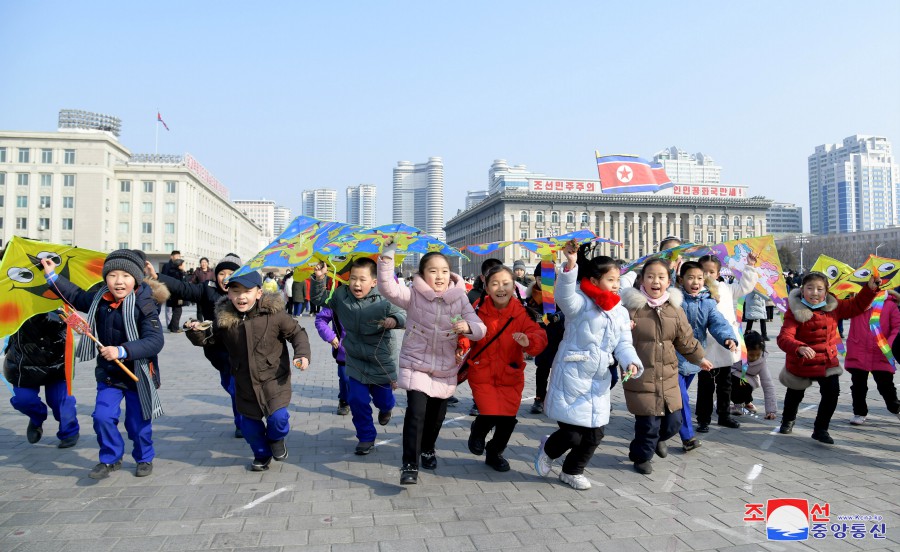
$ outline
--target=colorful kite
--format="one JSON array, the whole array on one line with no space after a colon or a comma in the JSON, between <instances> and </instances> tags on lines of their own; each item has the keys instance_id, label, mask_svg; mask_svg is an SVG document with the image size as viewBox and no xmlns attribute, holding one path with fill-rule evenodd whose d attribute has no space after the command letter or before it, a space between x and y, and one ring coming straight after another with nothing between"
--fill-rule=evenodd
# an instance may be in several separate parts
<instances>
[{"instance_id":1,"label":"colorful kite","mask_svg":"<svg viewBox=\"0 0 900 552\"><path fill-rule=\"evenodd\" d=\"M889 291L885 291L877 297L872 304L872 311L869 323L870 330L874 335L879 348L891 364L895 365L895 360L892 352L891 345L888 341L881 328L880 320Z\"/></svg>"},{"instance_id":2,"label":"colorful kite","mask_svg":"<svg viewBox=\"0 0 900 552\"><path fill-rule=\"evenodd\" d=\"M862 266L854 270L844 263L821 255L812 269L823 272L829 280L829 292L839 299L845 299L859 292L862 286L866 284L873 274L877 274L881 279L880 289L893 289L900 286L900 260L870 255ZM836 277L832 280L834 273Z\"/></svg>"},{"instance_id":3,"label":"colorful kite","mask_svg":"<svg viewBox=\"0 0 900 552\"><path fill-rule=\"evenodd\" d=\"M838 280L844 279L853 273L854 269L850 266L829 256L824 255L820 255L810 270L814 272L824 273L828 280L829 288L835 284Z\"/></svg>"},{"instance_id":4,"label":"colorful kite","mask_svg":"<svg viewBox=\"0 0 900 552\"><path fill-rule=\"evenodd\" d=\"M682 256L701 256L710 253L710 247L703 245L699 245L691 243L687 243L654 253L647 254L632 262L627 264L621 269L621 273L624 274L643 264L650 259L661 258L671 262Z\"/></svg>"},{"instance_id":5,"label":"colorful kite","mask_svg":"<svg viewBox=\"0 0 900 552\"><path fill-rule=\"evenodd\" d=\"M351 253L378 254L389 239L397 245L397 252L426 254L430 252L437 252L445 255L468 258L458 250L414 227L403 224L390 224L368 229L362 229L343 233L321 247L321 252L326 255L346 255Z\"/></svg>"},{"instance_id":6,"label":"colorful kite","mask_svg":"<svg viewBox=\"0 0 900 552\"><path fill-rule=\"evenodd\" d=\"M747 265L747 257L752 251L756 256L758 260L756 268L760 278L755 289L770 298L779 310L786 313L788 306L788 296L786 283L784 278L780 261L773 237L769 236L753 237L730 241L710 247L712 254L716 255L722 263L723 268L728 268L735 278L740 279L743 272Z\"/></svg>"}]
</instances>

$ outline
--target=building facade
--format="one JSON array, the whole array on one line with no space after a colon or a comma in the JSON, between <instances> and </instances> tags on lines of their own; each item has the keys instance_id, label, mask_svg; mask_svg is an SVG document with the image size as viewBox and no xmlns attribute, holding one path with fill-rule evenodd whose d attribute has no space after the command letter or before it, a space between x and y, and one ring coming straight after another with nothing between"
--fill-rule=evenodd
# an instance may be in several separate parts
<instances>
[{"instance_id":1,"label":"building facade","mask_svg":"<svg viewBox=\"0 0 900 552\"><path fill-rule=\"evenodd\" d=\"M666 194L606 194L566 191L564 182L562 193L507 188L451 219L446 225L447 243L458 248L466 245L558 235L585 228L594 231L597 235L622 242L622 247L605 244L599 246L598 253L631 260L655 251L656 246L665 236L676 235L687 241L712 244L730 240L767 234L766 213L772 202L764 197L698 196L685 196ZM535 255L518 246L510 246L492 254L509 266L517 259L523 259L530 270L539 260ZM459 259L453 268L465 276L477 274L484 257L469 254L470 261Z\"/></svg>"},{"instance_id":2,"label":"building facade","mask_svg":"<svg viewBox=\"0 0 900 552\"><path fill-rule=\"evenodd\" d=\"M467 210L473 207L479 203L485 200L489 195L489 191L480 190L478 191L468 191L466 196L465 205L465 209Z\"/></svg>"},{"instance_id":3,"label":"building facade","mask_svg":"<svg viewBox=\"0 0 900 552\"><path fill-rule=\"evenodd\" d=\"M721 173L722 167L715 164L712 158L702 153L690 154L676 147L672 146L661 151L654 155L653 160L662 164L668 177L677 185L719 186L721 182Z\"/></svg>"},{"instance_id":4,"label":"building facade","mask_svg":"<svg viewBox=\"0 0 900 552\"><path fill-rule=\"evenodd\" d=\"M773 202L766 214L766 223L768 233L778 236L789 234L798 234L802 233L802 207L789 203Z\"/></svg>"},{"instance_id":5,"label":"building facade","mask_svg":"<svg viewBox=\"0 0 900 552\"><path fill-rule=\"evenodd\" d=\"M814 153L808 157L810 229L813 234L832 234L880 229L900 224L900 174L897 163L892 153L892 145L885 137L855 135L844 139L842 144L824 144L816 147Z\"/></svg>"},{"instance_id":6,"label":"building facade","mask_svg":"<svg viewBox=\"0 0 900 552\"><path fill-rule=\"evenodd\" d=\"M293 218L291 209L285 206L276 205L274 212L274 235L277 237L288 227Z\"/></svg>"},{"instance_id":7,"label":"building facade","mask_svg":"<svg viewBox=\"0 0 900 552\"><path fill-rule=\"evenodd\" d=\"M275 231L275 215L276 203L271 200L262 199L258 200L234 200L234 204L246 215L262 229L261 240L258 248L261 249L273 241L274 237L280 233Z\"/></svg>"},{"instance_id":8,"label":"building facade","mask_svg":"<svg viewBox=\"0 0 900 552\"><path fill-rule=\"evenodd\" d=\"M439 239L444 239L444 186L443 165L441 157L430 157L426 163L414 164L408 161L400 161L393 171L393 223L414 226Z\"/></svg>"},{"instance_id":9,"label":"building facade","mask_svg":"<svg viewBox=\"0 0 900 552\"><path fill-rule=\"evenodd\" d=\"M302 215L312 217L327 222L333 222L337 221L337 209L336 190L322 188L321 189L307 190L303 191L301 197Z\"/></svg>"},{"instance_id":10,"label":"building facade","mask_svg":"<svg viewBox=\"0 0 900 552\"><path fill-rule=\"evenodd\" d=\"M257 252L261 229L228 200L228 190L191 155L134 155L118 141L116 132L101 115L78 124L64 118L61 111L59 132L0 131L0 245L5 245L13 235L57 243L74 245L106 252L120 248L140 248L154 261L167 258L172 249L180 249L189 266L195 266L200 257L219 259L231 251L246 259Z\"/></svg>"},{"instance_id":11,"label":"building facade","mask_svg":"<svg viewBox=\"0 0 900 552\"><path fill-rule=\"evenodd\" d=\"M350 224L360 225L366 227L376 227L377 198L377 187L373 185L361 184L362 185L348 187L346 190L346 208L347 218L346 222Z\"/></svg>"}]
</instances>

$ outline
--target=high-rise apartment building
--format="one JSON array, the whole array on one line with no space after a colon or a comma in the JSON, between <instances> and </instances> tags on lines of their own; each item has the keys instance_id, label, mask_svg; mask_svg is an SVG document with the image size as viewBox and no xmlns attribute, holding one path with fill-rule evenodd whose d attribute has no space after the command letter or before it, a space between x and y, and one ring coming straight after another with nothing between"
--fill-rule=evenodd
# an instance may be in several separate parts
<instances>
[{"instance_id":1,"label":"high-rise apartment building","mask_svg":"<svg viewBox=\"0 0 900 552\"><path fill-rule=\"evenodd\" d=\"M350 224L360 225L366 227L372 227L376 226L377 189L374 185L361 184L361 185L346 188L346 204L347 222Z\"/></svg>"},{"instance_id":2,"label":"high-rise apartment building","mask_svg":"<svg viewBox=\"0 0 900 552\"><path fill-rule=\"evenodd\" d=\"M528 178L540 178L546 175L528 171L526 165L521 164L510 167L505 159L495 159L489 170L489 181L488 194L492 194L508 188L514 188L528 190Z\"/></svg>"},{"instance_id":3,"label":"high-rise apartment building","mask_svg":"<svg viewBox=\"0 0 900 552\"><path fill-rule=\"evenodd\" d=\"M334 189L323 189L306 190L302 192L301 204L303 215L319 219L326 222L333 222L337 221L337 194Z\"/></svg>"},{"instance_id":4,"label":"high-rise apartment building","mask_svg":"<svg viewBox=\"0 0 900 552\"><path fill-rule=\"evenodd\" d=\"M393 224L401 223L414 226L439 239L444 240L444 184L442 159L438 157L430 157L426 163L414 164L408 161L400 161L393 171Z\"/></svg>"},{"instance_id":5,"label":"high-rise apartment building","mask_svg":"<svg viewBox=\"0 0 900 552\"><path fill-rule=\"evenodd\" d=\"M274 235L277 237L286 229L292 220L292 210L288 207L276 205L274 212Z\"/></svg>"},{"instance_id":6,"label":"high-rise apartment building","mask_svg":"<svg viewBox=\"0 0 900 552\"><path fill-rule=\"evenodd\" d=\"M263 199L257 200L233 200L236 206L262 229L262 242L261 249L273 241L274 237L281 233L275 231L275 213L276 205L274 201Z\"/></svg>"},{"instance_id":7,"label":"high-rise apartment building","mask_svg":"<svg viewBox=\"0 0 900 552\"><path fill-rule=\"evenodd\" d=\"M844 139L842 144L825 144L818 146L808 160L810 231L816 234L826 234L852 232L885 228L900 224L900 173L889 142L885 137L854 135Z\"/></svg>"},{"instance_id":8,"label":"high-rise apartment building","mask_svg":"<svg viewBox=\"0 0 900 552\"><path fill-rule=\"evenodd\" d=\"M722 167L715 164L712 158L702 153L689 154L673 145L655 154L653 160L663 165L666 175L677 185L719 186Z\"/></svg>"},{"instance_id":9,"label":"high-rise apartment building","mask_svg":"<svg viewBox=\"0 0 900 552\"><path fill-rule=\"evenodd\" d=\"M767 232L776 236L788 234L798 234L802 233L802 207L789 203L773 202L771 206L766 213L766 224Z\"/></svg>"}]
</instances>

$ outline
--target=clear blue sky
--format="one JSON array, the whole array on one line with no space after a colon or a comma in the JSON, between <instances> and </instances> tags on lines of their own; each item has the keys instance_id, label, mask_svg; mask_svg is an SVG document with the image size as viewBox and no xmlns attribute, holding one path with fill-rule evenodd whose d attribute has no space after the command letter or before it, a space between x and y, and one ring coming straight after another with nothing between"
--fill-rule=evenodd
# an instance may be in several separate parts
<instances>
[{"instance_id":1,"label":"clear blue sky","mask_svg":"<svg viewBox=\"0 0 900 552\"><path fill-rule=\"evenodd\" d=\"M807 158L817 144L837 142L854 133L886 136L900 149L900 1L628 2L48 2L0 3L0 76L0 130L54 130L59 108L85 109L117 115L123 120L122 142L134 152L152 152L157 108L172 130L160 132L160 152L193 154L230 188L233 198L267 197L298 210L302 189L321 187L337 188L341 215L345 186L373 182L379 189L379 222L390 222L392 169L400 159L423 163L431 155L444 157L447 218L463 206L464 190L485 189L491 160L500 157L555 177L596 178L593 150L649 156L668 145L709 154L723 167L723 181L781 201L807 204Z\"/></svg>"}]
</instances>

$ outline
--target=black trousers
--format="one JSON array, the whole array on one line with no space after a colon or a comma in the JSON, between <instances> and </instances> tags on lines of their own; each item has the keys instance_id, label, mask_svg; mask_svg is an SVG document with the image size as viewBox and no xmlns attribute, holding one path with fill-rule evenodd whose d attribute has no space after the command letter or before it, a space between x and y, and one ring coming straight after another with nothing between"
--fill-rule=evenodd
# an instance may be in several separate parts
<instances>
[{"instance_id":1,"label":"black trousers","mask_svg":"<svg viewBox=\"0 0 900 552\"><path fill-rule=\"evenodd\" d=\"M709 371L699 371L698 376L698 383L697 400L695 412L699 425L710 425L713 409L713 396L716 396L716 411L719 418L726 418L730 416L731 373L731 366L714 368Z\"/></svg>"},{"instance_id":2,"label":"black trousers","mask_svg":"<svg viewBox=\"0 0 900 552\"><path fill-rule=\"evenodd\" d=\"M832 417L836 408L840 391L839 374L826 377L813 378L811 379L819 384L821 397L818 407L817 414L814 424L814 431L827 431ZM795 421L799 405L804 397L805 390L788 389L785 395L783 411L783 421Z\"/></svg>"},{"instance_id":3,"label":"black trousers","mask_svg":"<svg viewBox=\"0 0 900 552\"><path fill-rule=\"evenodd\" d=\"M655 451L658 442L667 440L678 433L682 425L682 410L680 409L675 412L668 412L663 416L635 416L635 436L630 445L630 458L635 462L645 462L653 458Z\"/></svg>"},{"instance_id":4,"label":"black trousers","mask_svg":"<svg viewBox=\"0 0 900 552\"><path fill-rule=\"evenodd\" d=\"M182 313L182 306L171 306L171 319L168 328L170 332L174 332L181 329L180 326L180 321Z\"/></svg>"},{"instance_id":5,"label":"black trousers","mask_svg":"<svg viewBox=\"0 0 900 552\"><path fill-rule=\"evenodd\" d=\"M739 377L731 375L732 390L731 391L731 400L736 404L745 405L743 404L751 403L753 399L752 394L754 389L751 385L742 383Z\"/></svg>"},{"instance_id":6,"label":"black trousers","mask_svg":"<svg viewBox=\"0 0 900 552\"><path fill-rule=\"evenodd\" d=\"M434 398L420 391L407 390L407 407L404 420L403 433L403 450L402 463L418 466L420 453L424 451L434 451L436 440L445 418L447 406L447 399Z\"/></svg>"},{"instance_id":7,"label":"black trousers","mask_svg":"<svg viewBox=\"0 0 900 552\"><path fill-rule=\"evenodd\" d=\"M493 428L494 431L493 438L485 444L485 450L488 455L500 455L506 448L517 423L516 416L483 415L479 414L472 423L471 428L471 434L480 439L484 439Z\"/></svg>"},{"instance_id":8,"label":"black trousers","mask_svg":"<svg viewBox=\"0 0 900 552\"><path fill-rule=\"evenodd\" d=\"M762 337L767 337L766 326L766 320L761 319L758 320L760 327L760 333ZM744 331L745 334L750 332L752 328L754 320L746 320L746 327Z\"/></svg>"},{"instance_id":9,"label":"black trousers","mask_svg":"<svg viewBox=\"0 0 900 552\"><path fill-rule=\"evenodd\" d=\"M536 365L536 387L535 398L542 401L545 399L547 391L549 376L552 364L545 365Z\"/></svg>"},{"instance_id":10,"label":"black trousers","mask_svg":"<svg viewBox=\"0 0 900 552\"><path fill-rule=\"evenodd\" d=\"M590 428L558 422L559 429L550 436L544 446L544 452L552 459L558 458L568 451L562 467L563 472L570 475L581 475L589 462L604 436L604 427Z\"/></svg>"},{"instance_id":11,"label":"black trousers","mask_svg":"<svg viewBox=\"0 0 900 552\"><path fill-rule=\"evenodd\" d=\"M867 416L868 412L866 401L868 387L867 383L869 371L853 368L846 369L851 373L851 390L854 416ZM883 398L889 412L896 415L900 410L900 403L893 379L893 373L885 371L873 370L871 374L876 384L878 391Z\"/></svg>"}]
</instances>

